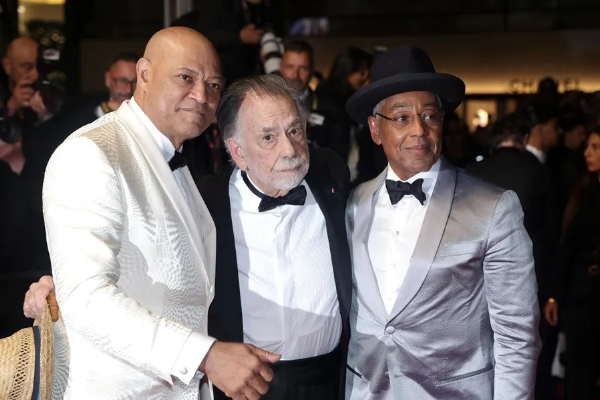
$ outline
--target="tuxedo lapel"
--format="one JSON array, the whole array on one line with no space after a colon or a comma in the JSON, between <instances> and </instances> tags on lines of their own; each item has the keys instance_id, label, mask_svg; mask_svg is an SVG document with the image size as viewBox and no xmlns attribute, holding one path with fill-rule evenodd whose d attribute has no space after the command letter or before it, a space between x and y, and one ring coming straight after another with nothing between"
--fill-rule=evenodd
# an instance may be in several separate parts
<instances>
[{"instance_id":1,"label":"tuxedo lapel","mask_svg":"<svg viewBox=\"0 0 600 400\"><path fill-rule=\"evenodd\" d=\"M193 212L200 212L193 209L186 201L184 195L176 181L171 170L153 139L151 134L142 122L138 118L126 100L116 112L119 120L125 127L140 147L150 167L165 190L166 194L190 236L193 248L198 258L203 264L203 269L208 275L207 261L204 252L204 244L200 233L201 231L197 223L198 218L194 217ZM194 186L191 186L192 192L194 191Z\"/></svg>"},{"instance_id":2,"label":"tuxedo lapel","mask_svg":"<svg viewBox=\"0 0 600 400\"><path fill-rule=\"evenodd\" d=\"M440 169L432 195L407 272L390 316L391 320L400 313L413 298L420 288L432 264L442 238L452 206L456 183L456 171L443 157Z\"/></svg>"},{"instance_id":3,"label":"tuxedo lapel","mask_svg":"<svg viewBox=\"0 0 600 400\"><path fill-rule=\"evenodd\" d=\"M340 309L340 313L344 321L348 319L351 297L351 265L344 218L347 198L346 189L340 186L341 182L336 182L327 169L323 168L317 161L311 159L310 168L305 180L311 191L325 218L334 276Z\"/></svg>"},{"instance_id":4,"label":"tuxedo lapel","mask_svg":"<svg viewBox=\"0 0 600 400\"><path fill-rule=\"evenodd\" d=\"M243 324L242 311L235 240L231 215L231 210L229 190L229 184L232 172L232 168L226 168L219 176L203 178L199 185L200 192L216 225L217 239L215 286L215 298L210 307L209 314L208 333L220 341L243 342Z\"/></svg>"},{"instance_id":5,"label":"tuxedo lapel","mask_svg":"<svg viewBox=\"0 0 600 400\"><path fill-rule=\"evenodd\" d=\"M360 285L360 291L365 297L369 299L369 305L374 308L377 316L384 322L388 314L382 300L376 278L368 251L368 241L370 229L373 218L373 206L374 196L387 174L387 167L379 176L365 184L365 189L361 196L357 200L352 237L354 261L354 272L356 279L357 285Z\"/></svg>"}]
</instances>

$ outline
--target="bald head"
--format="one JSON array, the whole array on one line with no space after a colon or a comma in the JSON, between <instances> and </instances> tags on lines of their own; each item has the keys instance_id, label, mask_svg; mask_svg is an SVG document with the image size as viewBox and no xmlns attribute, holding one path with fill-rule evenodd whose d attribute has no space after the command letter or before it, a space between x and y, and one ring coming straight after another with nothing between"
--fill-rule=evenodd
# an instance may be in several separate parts
<instances>
[{"instance_id":1,"label":"bald head","mask_svg":"<svg viewBox=\"0 0 600 400\"><path fill-rule=\"evenodd\" d=\"M3 58L2 63L4 69L9 78L10 89L12 90L16 84L22 80L30 81L32 83L37 79L38 73L36 68L38 43L32 39L27 37L20 37L12 41L8 46L6 56Z\"/></svg>"},{"instance_id":2,"label":"bald head","mask_svg":"<svg viewBox=\"0 0 600 400\"><path fill-rule=\"evenodd\" d=\"M136 101L157 128L178 148L184 141L201 134L213 121L224 83L220 70L220 62L213 45L202 35L195 30L183 27L169 27L158 32L148 41L143 58L137 63L137 85L134 95Z\"/></svg>"}]
</instances>

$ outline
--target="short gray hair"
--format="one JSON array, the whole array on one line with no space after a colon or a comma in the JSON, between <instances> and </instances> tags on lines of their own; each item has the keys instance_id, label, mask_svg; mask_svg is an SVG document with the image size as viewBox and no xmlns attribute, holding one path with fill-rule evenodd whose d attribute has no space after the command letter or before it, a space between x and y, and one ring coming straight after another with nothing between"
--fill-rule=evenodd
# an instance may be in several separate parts
<instances>
[{"instance_id":1,"label":"short gray hair","mask_svg":"<svg viewBox=\"0 0 600 400\"><path fill-rule=\"evenodd\" d=\"M294 104L303 123L306 123L308 116L308 109L302 97L302 93L288 84L286 80L279 76L274 74L267 75L259 75L243 78L232 83L224 92L221 98L217 111L217 122L223 139L225 143L231 138L237 138L239 143L238 130L239 111L243 102L247 95L253 93L260 97L268 96L278 98L290 99Z\"/></svg>"}]
</instances>

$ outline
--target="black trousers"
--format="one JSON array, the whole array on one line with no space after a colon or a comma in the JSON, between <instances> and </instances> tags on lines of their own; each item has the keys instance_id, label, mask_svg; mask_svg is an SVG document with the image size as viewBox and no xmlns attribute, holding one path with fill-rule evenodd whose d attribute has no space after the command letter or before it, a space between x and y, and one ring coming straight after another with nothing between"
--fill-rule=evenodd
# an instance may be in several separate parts
<instances>
[{"instance_id":1,"label":"black trousers","mask_svg":"<svg viewBox=\"0 0 600 400\"><path fill-rule=\"evenodd\" d=\"M306 359L283 361L269 365L274 373L274 379L270 382L268 394L261 396L261 400L339 400L340 376L342 366L340 350L337 349L328 354ZM214 386L215 400L224 400L229 398L221 391Z\"/></svg>"},{"instance_id":2,"label":"black trousers","mask_svg":"<svg viewBox=\"0 0 600 400\"><path fill-rule=\"evenodd\" d=\"M328 354L306 359L287 361L281 361L272 365L271 367L274 373L274 378L270 385L269 392L260 398L266 400L338 400L338 390L340 386L339 377L341 366L340 350L335 350Z\"/></svg>"},{"instance_id":3,"label":"black trousers","mask_svg":"<svg viewBox=\"0 0 600 400\"><path fill-rule=\"evenodd\" d=\"M600 306L598 298L587 302L571 303L568 307L564 325L567 345L566 356L567 363L565 380L566 400L594 400L598 399L597 382L600 370Z\"/></svg>"}]
</instances>

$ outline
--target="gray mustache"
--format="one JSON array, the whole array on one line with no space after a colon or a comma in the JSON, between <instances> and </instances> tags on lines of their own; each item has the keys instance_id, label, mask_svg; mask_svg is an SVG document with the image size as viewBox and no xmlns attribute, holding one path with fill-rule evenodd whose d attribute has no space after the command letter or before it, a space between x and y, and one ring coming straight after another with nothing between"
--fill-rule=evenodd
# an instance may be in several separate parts
<instances>
[{"instance_id":1,"label":"gray mustache","mask_svg":"<svg viewBox=\"0 0 600 400\"><path fill-rule=\"evenodd\" d=\"M280 160L277 165L277 169L278 171L296 168L304 164L304 160L299 156L296 156L296 157L285 159Z\"/></svg>"}]
</instances>

